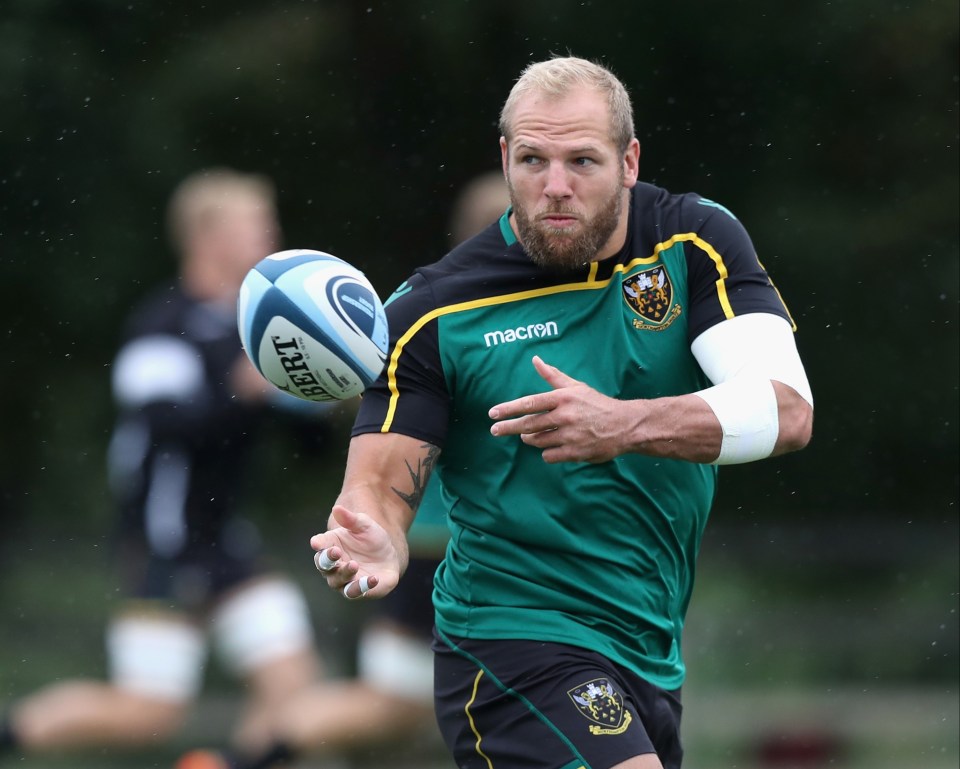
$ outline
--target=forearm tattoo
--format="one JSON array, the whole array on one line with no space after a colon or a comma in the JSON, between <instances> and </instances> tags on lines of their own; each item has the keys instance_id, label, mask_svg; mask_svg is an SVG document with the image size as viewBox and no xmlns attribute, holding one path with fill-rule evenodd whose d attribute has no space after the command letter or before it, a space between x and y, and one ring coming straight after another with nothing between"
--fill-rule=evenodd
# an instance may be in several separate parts
<instances>
[{"instance_id":1,"label":"forearm tattoo","mask_svg":"<svg viewBox=\"0 0 960 769\"><path fill-rule=\"evenodd\" d=\"M418 461L416 468L412 467L409 462L405 462L412 485L412 489L409 493L395 487L390 488L408 505L412 512L416 512L422 500L426 486L440 452L439 448L426 442L421 448L427 448L427 455Z\"/></svg>"}]
</instances>

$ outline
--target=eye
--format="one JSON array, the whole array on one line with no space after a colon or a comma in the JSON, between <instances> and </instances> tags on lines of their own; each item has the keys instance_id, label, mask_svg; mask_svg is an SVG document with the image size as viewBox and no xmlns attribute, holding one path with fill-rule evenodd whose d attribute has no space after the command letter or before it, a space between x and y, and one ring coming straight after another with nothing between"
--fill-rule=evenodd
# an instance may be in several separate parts
<instances>
[{"instance_id":1,"label":"eye","mask_svg":"<svg viewBox=\"0 0 960 769\"><path fill-rule=\"evenodd\" d=\"M535 155L531 155L527 154L520 157L520 163L527 165L538 165L542 163L542 159Z\"/></svg>"},{"instance_id":2,"label":"eye","mask_svg":"<svg viewBox=\"0 0 960 769\"><path fill-rule=\"evenodd\" d=\"M587 167L591 165L595 162L592 158L588 157L579 157L574 160L574 164L580 167Z\"/></svg>"}]
</instances>

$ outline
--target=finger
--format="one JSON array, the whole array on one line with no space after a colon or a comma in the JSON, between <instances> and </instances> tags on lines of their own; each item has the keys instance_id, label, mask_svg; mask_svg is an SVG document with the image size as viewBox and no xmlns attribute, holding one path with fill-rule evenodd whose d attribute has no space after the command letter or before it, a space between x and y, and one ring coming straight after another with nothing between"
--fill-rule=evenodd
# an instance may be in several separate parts
<instances>
[{"instance_id":1,"label":"finger","mask_svg":"<svg viewBox=\"0 0 960 769\"><path fill-rule=\"evenodd\" d=\"M332 548L325 548L315 554L314 561L316 568L322 573L328 573L333 570L338 566L338 562L341 556L339 555L335 558L330 554L333 552Z\"/></svg>"},{"instance_id":2,"label":"finger","mask_svg":"<svg viewBox=\"0 0 960 769\"><path fill-rule=\"evenodd\" d=\"M550 429L532 433L522 433L520 437L525 444L541 449L558 448L564 444L557 435L557 428Z\"/></svg>"},{"instance_id":3,"label":"finger","mask_svg":"<svg viewBox=\"0 0 960 769\"><path fill-rule=\"evenodd\" d=\"M545 362L540 356L535 355L532 360L534 366L540 376L546 381L555 389L581 384L579 380L574 379L564 373L559 369Z\"/></svg>"},{"instance_id":4,"label":"finger","mask_svg":"<svg viewBox=\"0 0 960 769\"><path fill-rule=\"evenodd\" d=\"M356 533L363 528L363 519L361 514L356 513L339 504L335 504L331 511L331 518L337 525L346 529L351 532Z\"/></svg>"},{"instance_id":5,"label":"finger","mask_svg":"<svg viewBox=\"0 0 960 769\"><path fill-rule=\"evenodd\" d=\"M575 461L579 461L570 452L562 447L558 446L544 449L542 452L542 460L547 464L557 464L562 462Z\"/></svg>"},{"instance_id":6,"label":"finger","mask_svg":"<svg viewBox=\"0 0 960 769\"><path fill-rule=\"evenodd\" d=\"M543 393L524 397L495 405L488 412L489 418L502 420L529 415L533 415L547 412L556 407L556 400L551 393Z\"/></svg>"},{"instance_id":7,"label":"finger","mask_svg":"<svg viewBox=\"0 0 960 769\"><path fill-rule=\"evenodd\" d=\"M355 600L361 598L377 585L379 580L376 576L365 576L357 580L345 584L341 593L349 600Z\"/></svg>"},{"instance_id":8,"label":"finger","mask_svg":"<svg viewBox=\"0 0 960 769\"><path fill-rule=\"evenodd\" d=\"M553 432L559 429L554 411L548 411L542 413L530 414L512 419L505 419L494 423L491 427L491 434L496 436L511 435L530 435Z\"/></svg>"},{"instance_id":9,"label":"finger","mask_svg":"<svg viewBox=\"0 0 960 769\"><path fill-rule=\"evenodd\" d=\"M528 396L494 405L488 412L488 416L492 419L505 419L549 412L557 407L558 403L556 398L552 396L552 391ZM557 368L544 362L539 356L533 356L533 364L538 373L555 389L582 384L579 380L574 379L565 374ZM508 431L499 430L493 434L515 434L522 431ZM525 432L534 432L536 429L530 429ZM540 427L539 429L549 429L549 427Z\"/></svg>"}]
</instances>

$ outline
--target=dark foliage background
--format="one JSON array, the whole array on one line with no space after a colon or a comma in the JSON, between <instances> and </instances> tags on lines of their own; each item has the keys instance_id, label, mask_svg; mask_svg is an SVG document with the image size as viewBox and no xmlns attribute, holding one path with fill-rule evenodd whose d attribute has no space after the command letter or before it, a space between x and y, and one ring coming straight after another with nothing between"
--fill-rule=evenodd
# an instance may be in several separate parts
<instances>
[{"instance_id":1,"label":"dark foliage background","mask_svg":"<svg viewBox=\"0 0 960 769\"><path fill-rule=\"evenodd\" d=\"M786 4L741 0L671 3L540 0L353 0L186 3L103 0L6 0L0 20L0 328L2 335L2 509L8 554L26 543L100 537L109 511L102 465L110 421L108 381L120 318L151 283L174 272L162 226L167 195L182 175L215 163L268 174L278 183L287 246L325 249L359 265L386 296L415 264L441 256L452 197L464 181L499 164L496 123L500 104L523 65L558 51L603 60L623 78L634 96L644 178L677 191L694 190L725 204L743 220L799 323L798 341L817 397L816 438L805 453L726 471L714 519L769 541L768 527L811 527L805 537L784 536L782 550L819 564L825 541L843 541L834 562L913 542L928 557L956 562L958 485L958 6L951 0L844 0ZM315 518L286 520L303 537L322 520L342 447L335 441L333 461L289 454L267 480L312 495ZM949 566L941 608L956 626L955 566ZM318 490L315 461L334 469Z\"/></svg>"}]
</instances>

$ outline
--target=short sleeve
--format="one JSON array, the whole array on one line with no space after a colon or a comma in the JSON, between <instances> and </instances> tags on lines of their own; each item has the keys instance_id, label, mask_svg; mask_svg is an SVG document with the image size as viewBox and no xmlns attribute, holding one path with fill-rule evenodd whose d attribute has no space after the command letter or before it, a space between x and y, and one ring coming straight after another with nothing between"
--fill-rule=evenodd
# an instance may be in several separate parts
<instances>
[{"instance_id":1,"label":"short sleeve","mask_svg":"<svg viewBox=\"0 0 960 769\"><path fill-rule=\"evenodd\" d=\"M764 267L760 263L753 244L746 230L737 218L724 207L703 198L695 197L684 205L690 209L686 214L697 218L695 236L685 242L689 289L689 336L691 341L707 329L727 319L751 313L770 313L783 318L794 326L790 313Z\"/></svg>"},{"instance_id":2,"label":"short sleeve","mask_svg":"<svg viewBox=\"0 0 960 769\"><path fill-rule=\"evenodd\" d=\"M373 432L398 432L441 447L446 439L449 397L439 353L438 328L436 306L430 284L420 272L416 272L395 291L384 304L391 336L386 368L377 381L364 392L352 432L353 436Z\"/></svg>"}]
</instances>

